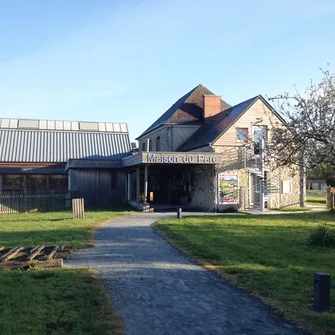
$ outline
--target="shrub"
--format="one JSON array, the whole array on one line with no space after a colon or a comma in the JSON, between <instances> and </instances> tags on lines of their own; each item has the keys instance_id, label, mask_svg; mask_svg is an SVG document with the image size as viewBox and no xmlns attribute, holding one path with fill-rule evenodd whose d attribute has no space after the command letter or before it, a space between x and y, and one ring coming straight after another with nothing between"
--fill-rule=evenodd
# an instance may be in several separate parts
<instances>
[{"instance_id":1,"label":"shrub","mask_svg":"<svg viewBox=\"0 0 335 335\"><path fill-rule=\"evenodd\" d=\"M307 239L309 244L318 246L331 247L335 247L335 227L332 227L328 225L324 224L324 225L317 226L319 227L313 229Z\"/></svg>"}]
</instances>

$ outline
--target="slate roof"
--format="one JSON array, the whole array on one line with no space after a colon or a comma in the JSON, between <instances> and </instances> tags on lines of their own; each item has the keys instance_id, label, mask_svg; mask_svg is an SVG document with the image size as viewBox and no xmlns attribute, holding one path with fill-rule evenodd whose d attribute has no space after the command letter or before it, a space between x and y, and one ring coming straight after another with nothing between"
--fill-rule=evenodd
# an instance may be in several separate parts
<instances>
[{"instance_id":1,"label":"slate roof","mask_svg":"<svg viewBox=\"0 0 335 335\"><path fill-rule=\"evenodd\" d=\"M202 85L198 85L182 97L176 102L162 115L147 129L136 139L138 139L142 137L149 132L165 124L203 124L203 95L212 95L215 94ZM221 99L221 111L228 109L230 105Z\"/></svg>"},{"instance_id":2,"label":"slate roof","mask_svg":"<svg viewBox=\"0 0 335 335\"><path fill-rule=\"evenodd\" d=\"M260 98L264 100L261 96L257 96L236 105L226 110L207 119L203 125L177 150L180 151L188 151L197 148L209 145L211 143L212 143L226 131L243 115L246 110Z\"/></svg>"},{"instance_id":3,"label":"slate roof","mask_svg":"<svg viewBox=\"0 0 335 335\"><path fill-rule=\"evenodd\" d=\"M131 149L127 124L85 122L55 121L50 122L43 120L27 120L7 119L0 119L0 162L34 162L65 163L70 159L118 160L130 154Z\"/></svg>"}]
</instances>

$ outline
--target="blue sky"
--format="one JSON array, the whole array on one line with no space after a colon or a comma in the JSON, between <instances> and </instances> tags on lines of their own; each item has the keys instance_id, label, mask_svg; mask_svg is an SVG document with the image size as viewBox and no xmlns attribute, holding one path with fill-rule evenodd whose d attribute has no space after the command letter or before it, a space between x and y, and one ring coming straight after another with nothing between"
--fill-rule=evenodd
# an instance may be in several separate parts
<instances>
[{"instance_id":1,"label":"blue sky","mask_svg":"<svg viewBox=\"0 0 335 335\"><path fill-rule=\"evenodd\" d=\"M334 69L335 43L335 0L232 1L216 0L118 0L60 0L56 1L34 0L0 0L0 117L6 117L128 122L132 140L141 133L180 97L200 83L204 85L232 105L259 94L270 96L292 90L294 83L300 91L305 88L311 79L317 81L321 78L320 67L326 68L329 62Z\"/></svg>"}]
</instances>

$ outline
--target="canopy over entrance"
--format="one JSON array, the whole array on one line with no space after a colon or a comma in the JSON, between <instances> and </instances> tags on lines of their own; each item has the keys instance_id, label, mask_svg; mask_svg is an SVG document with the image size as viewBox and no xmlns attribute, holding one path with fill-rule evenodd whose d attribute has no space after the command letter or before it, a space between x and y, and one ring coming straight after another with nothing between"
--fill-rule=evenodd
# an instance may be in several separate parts
<instances>
[{"instance_id":1,"label":"canopy over entrance","mask_svg":"<svg viewBox=\"0 0 335 335\"><path fill-rule=\"evenodd\" d=\"M208 199L209 193L214 195L213 188L213 178L215 178L215 166L222 161L222 154L208 153L197 153L189 152L185 153L175 152L143 152L123 159L123 165L128 167L128 189L127 191L129 203L136 203L138 208L142 208L159 207L159 205L190 207L201 207L201 204L207 201L214 203L214 199Z\"/></svg>"}]
</instances>

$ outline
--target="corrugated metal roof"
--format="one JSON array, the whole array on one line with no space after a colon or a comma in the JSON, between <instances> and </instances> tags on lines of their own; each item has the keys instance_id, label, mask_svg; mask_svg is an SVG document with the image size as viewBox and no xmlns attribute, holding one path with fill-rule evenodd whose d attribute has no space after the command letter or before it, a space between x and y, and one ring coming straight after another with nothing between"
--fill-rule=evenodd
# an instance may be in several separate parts
<instances>
[{"instance_id":1,"label":"corrugated metal roof","mask_svg":"<svg viewBox=\"0 0 335 335\"><path fill-rule=\"evenodd\" d=\"M87 132L36 130L0 129L0 162L66 162L71 159L117 160L127 156L131 150L129 137L129 133Z\"/></svg>"}]
</instances>

